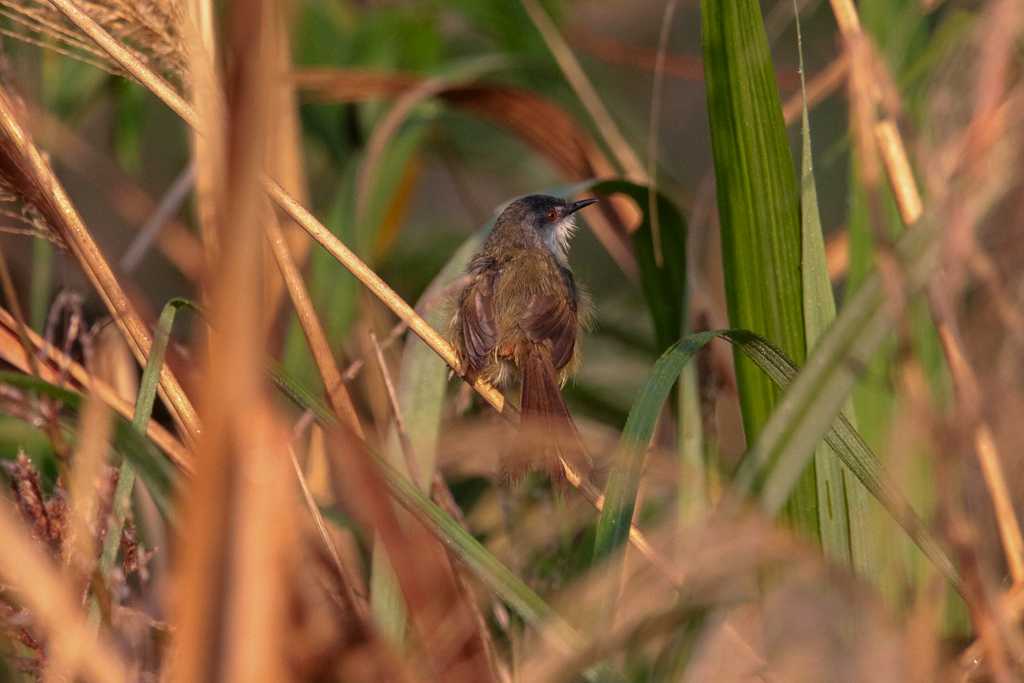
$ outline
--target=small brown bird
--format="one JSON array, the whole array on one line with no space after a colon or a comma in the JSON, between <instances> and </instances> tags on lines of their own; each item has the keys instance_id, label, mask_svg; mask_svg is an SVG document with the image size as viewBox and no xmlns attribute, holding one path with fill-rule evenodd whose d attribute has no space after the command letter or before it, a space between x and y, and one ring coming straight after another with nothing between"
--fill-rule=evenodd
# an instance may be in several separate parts
<instances>
[{"instance_id":1,"label":"small brown bird","mask_svg":"<svg viewBox=\"0 0 1024 683\"><path fill-rule=\"evenodd\" d=\"M521 387L522 423L534 433L550 435L537 463L532 456L524 463L505 463L506 472L515 477L524 469L545 468L557 479L563 472L558 458L563 458L580 474L586 476L590 465L560 391L565 381L577 368L579 361L577 336L589 319L589 301L576 285L567 257L569 241L575 229L574 213L598 201L592 198L573 202L546 195L530 195L513 201L500 215L479 253L471 261L468 270L470 281L460 295L449 333L460 360L463 374L470 382L479 376L503 388Z\"/></svg>"}]
</instances>

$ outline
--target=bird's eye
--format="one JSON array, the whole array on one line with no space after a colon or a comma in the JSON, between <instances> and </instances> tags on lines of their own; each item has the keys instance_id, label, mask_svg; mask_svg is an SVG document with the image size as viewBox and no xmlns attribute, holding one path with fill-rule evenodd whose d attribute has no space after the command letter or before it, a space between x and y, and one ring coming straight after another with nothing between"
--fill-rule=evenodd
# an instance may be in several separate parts
<instances>
[{"instance_id":1,"label":"bird's eye","mask_svg":"<svg viewBox=\"0 0 1024 683\"><path fill-rule=\"evenodd\" d=\"M546 218L547 218L548 222L555 222L558 217L558 211L554 208L548 210Z\"/></svg>"}]
</instances>

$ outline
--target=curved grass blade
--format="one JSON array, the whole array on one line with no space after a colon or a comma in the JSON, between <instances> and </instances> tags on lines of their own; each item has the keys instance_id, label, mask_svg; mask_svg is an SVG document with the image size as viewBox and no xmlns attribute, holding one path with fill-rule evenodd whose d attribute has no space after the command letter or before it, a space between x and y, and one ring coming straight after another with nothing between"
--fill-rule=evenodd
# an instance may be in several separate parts
<instances>
[{"instance_id":1,"label":"curved grass blade","mask_svg":"<svg viewBox=\"0 0 1024 683\"><path fill-rule=\"evenodd\" d=\"M130 460L144 481L161 513L170 523L174 524L172 501L177 480L178 472L162 453L143 436L126 420L118 416L115 425L113 444L116 451L124 457ZM84 398L81 394L49 383L34 377L15 372L3 371L0 375L0 383L25 390L30 390L57 401L76 414L82 407ZM73 423L68 423L69 434L73 427Z\"/></svg>"},{"instance_id":2,"label":"curved grass blade","mask_svg":"<svg viewBox=\"0 0 1024 683\"><path fill-rule=\"evenodd\" d=\"M624 541L632 514L639 477L639 456L651 437L658 414L682 368L699 349L716 337L725 339L749 359L781 390L792 383L794 390L808 370L797 374L797 368L783 352L760 336L746 330L720 330L694 334L682 339L660 358L630 413L620 444L616 467L612 473L607 492L606 507L615 506L620 513L606 525L602 546L608 553ZM880 502L928 557L951 582L958 584L959 580L952 564L896 486L890 480L874 455L837 407L829 422L819 432L842 462ZM789 494L784 484L793 485L801 465L788 463L781 477L777 477L772 463L758 457L755 452L748 454L736 483L742 491L754 491L757 470L767 470L770 486L760 490L761 505L770 513L776 512ZM780 406L779 414L797 422L801 422L801 413L783 412L784 406ZM803 454L807 460L816 442Z\"/></svg>"}]
</instances>

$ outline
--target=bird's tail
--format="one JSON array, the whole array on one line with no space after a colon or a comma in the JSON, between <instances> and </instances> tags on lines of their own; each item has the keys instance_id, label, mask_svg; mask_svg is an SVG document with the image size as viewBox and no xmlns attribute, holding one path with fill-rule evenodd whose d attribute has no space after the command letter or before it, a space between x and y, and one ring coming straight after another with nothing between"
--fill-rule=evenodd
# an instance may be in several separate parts
<instances>
[{"instance_id":1,"label":"bird's tail","mask_svg":"<svg viewBox=\"0 0 1024 683\"><path fill-rule=\"evenodd\" d=\"M515 456L505 463L506 474L514 480L530 470L542 470L548 472L554 482L564 481L565 474L561 463L563 459L583 480L589 477L591 464L569 411L563 399L559 382L548 349L542 344L524 343L517 349L516 360L521 373L522 392L521 397L522 424L526 439L525 454Z\"/></svg>"}]
</instances>

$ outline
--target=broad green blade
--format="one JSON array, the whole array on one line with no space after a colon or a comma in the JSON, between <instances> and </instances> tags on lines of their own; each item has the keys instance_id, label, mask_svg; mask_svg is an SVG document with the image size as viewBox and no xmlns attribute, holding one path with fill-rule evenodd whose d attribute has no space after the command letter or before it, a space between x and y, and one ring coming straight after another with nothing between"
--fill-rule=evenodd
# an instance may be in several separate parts
<instances>
[{"instance_id":1,"label":"broad green blade","mask_svg":"<svg viewBox=\"0 0 1024 683\"><path fill-rule=\"evenodd\" d=\"M721 229L723 263L730 322L733 327L748 329L773 341L800 363L806 352L801 273L801 234L798 190L769 49L758 0L702 0L702 34L708 109ZM737 354L736 367L745 432L748 444L755 442L778 401L779 392L750 361ZM815 470L810 464L792 493L785 512L794 527L813 539L820 538Z\"/></svg>"}]
</instances>

